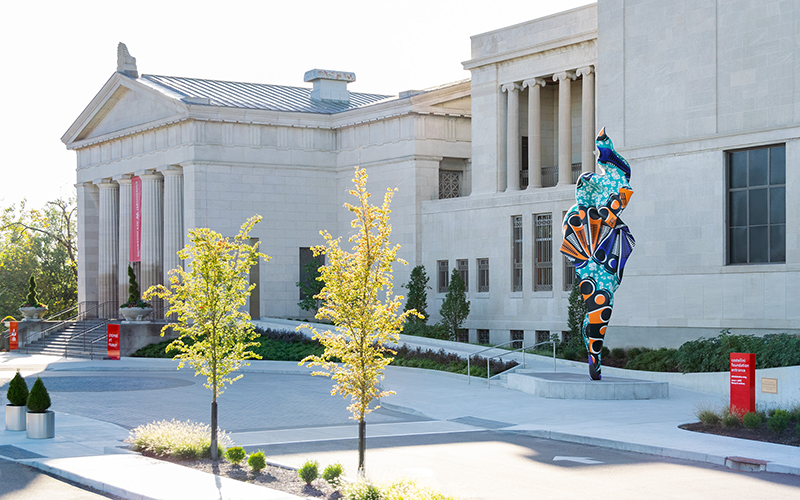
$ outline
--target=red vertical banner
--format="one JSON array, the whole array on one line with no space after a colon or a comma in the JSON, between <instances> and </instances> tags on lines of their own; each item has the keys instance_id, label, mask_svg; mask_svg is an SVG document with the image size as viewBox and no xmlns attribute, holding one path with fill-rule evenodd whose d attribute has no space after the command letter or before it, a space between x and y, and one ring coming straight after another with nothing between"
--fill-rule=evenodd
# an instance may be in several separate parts
<instances>
[{"instance_id":1,"label":"red vertical banner","mask_svg":"<svg viewBox=\"0 0 800 500\"><path fill-rule=\"evenodd\" d=\"M10 321L9 324L10 329L9 344L9 350L18 350L19 345L18 338L18 322L14 321Z\"/></svg>"},{"instance_id":2,"label":"red vertical banner","mask_svg":"<svg viewBox=\"0 0 800 500\"><path fill-rule=\"evenodd\" d=\"M120 324L107 324L107 348L108 358L114 360L120 360Z\"/></svg>"},{"instance_id":3,"label":"red vertical banner","mask_svg":"<svg viewBox=\"0 0 800 500\"><path fill-rule=\"evenodd\" d=\"M142 196L142 182L140 177L133 177L131 180L131 202L130 247L129 258L130 262L141 262L141 218Z\"/></svg>"},{"instance_id":4,"label":"red vertical banner","mask_svg":"<svg viewBox=\"0 0 800 500\"><path fill-rule=\"evenodd\" d=\"M747 413L755 412L755 354L751 353L730 353L730 393L731 413L740 417Z\"/></svg>"}]
</instances>

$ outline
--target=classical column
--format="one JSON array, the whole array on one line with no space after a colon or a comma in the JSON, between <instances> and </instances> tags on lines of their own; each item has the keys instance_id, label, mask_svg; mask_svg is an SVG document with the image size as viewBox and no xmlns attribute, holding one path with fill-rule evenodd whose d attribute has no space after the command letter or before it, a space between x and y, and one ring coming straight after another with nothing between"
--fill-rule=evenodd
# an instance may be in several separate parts
<instances>
[{"instance_id":1,"label":"classical column","mask_svg":"<svg viewBox=\"0 0 800 500\"><path fill-rule=\"evenodd\" d=\"M528 189L541 187L541 88L545 86L546 82L541 79L531 79L523 81L523 87L529 88L528 104Z\"/></svg>"},{"instance_id":2,"label":"classical column","mask_svg":"<svg viewBox=\"0 0 800 500\"><path fill-rule=\"evenodd\" d=\"M577 75L583 77L582 88L582 138L581 142L582 156L582 172L594 172L595 120L594 111L595 107L594 102L594 93L595 79L592 65L577 69Z\"/></svg>"},{"instance_id":3,"label":"classical column","mask_svg":"<svg viewBox=\"0 0 800 500\"><path fill-rule=\"evenodd\" d=\"M118 263L118 276L117 280L118 288L118 298L120 305L128 300L128 290L129 284L128 271L128 267L130 260L130 242L131 220L131 179L126 177L118 179L119 189L119 241L118 248L119 252Z\"/></svg>"},{"instance_id":4,"label":"classical column","mask_svg":"<svg viewBox=\"0 0 800 500\"><path fill-rule=\"evenodd\" d=\"M519 92L521 88L520 84L516 83L511 83L502 85L502 91L508 92L507 121L507 184L506 191L520 190L520 144L519 121Z\"/></svg>"},{"instance_id":5,"label":"classical column","mask_svg":"<svg viewBox=\"0 0 800 500\"><path fill-rule=\"evenodd\" d=\"M96 315L96 308L98 297L98 257L99 235L99 198L98 187L90 182L77 184L77 238L82 243L77 257L78 277L78 301L80 314Z\"/></svg>"},{"instance_id":6,"label":"classical column","mask_svg":"<svg viewBox=\"0 0 800 500\"><path fill-rule=\"evenodd\" d=\"M559 83L559 112L558 119L559 145L558 168L559 175L558 186L571 184L572 141L571 100L571 83L576 77L575 73L570 71L554 74L553 80Z\"/></svg>"},{"instance_id":7,"label":"classical column","mask_svg":"<svg viewBox=\"0 0 800 500\"><path fill-rule=\"evenodd\" d=\"M143 294L150 286L162 283L163 235L163 177L158 174L146 174L139 176L142 180L141 235L141 252L140 289ZM158 308L157 301L153 301L154 308ZM153 317L158 317L155 312Z\"/></svg>"},{"instance_id":8,"label":"classical column","mask_svg":"<svg viewBox=\"0 0 800 500\"><path fill-rule=\"evenodd\" d=\"M118 248L118 184L114 182L103 182L98 184L99 190L99 237L98 260L98 300L100 307L97 314L101 317L115 317L118 306L117 296Z\"/></svg>"},{"instance_id":9,"label":"classical column","mask_svg":"<svg viewBox=\"0 0 800 500\"><path fill-rule=\"evenodd\" d=\"M181 167L172 167L161 172L164 176L164 206L163 283L168 287L169 279L169 271L181 265L177 252L183 248L184 233L183 228L183 176Z\"/></svg>"}]
</instances>

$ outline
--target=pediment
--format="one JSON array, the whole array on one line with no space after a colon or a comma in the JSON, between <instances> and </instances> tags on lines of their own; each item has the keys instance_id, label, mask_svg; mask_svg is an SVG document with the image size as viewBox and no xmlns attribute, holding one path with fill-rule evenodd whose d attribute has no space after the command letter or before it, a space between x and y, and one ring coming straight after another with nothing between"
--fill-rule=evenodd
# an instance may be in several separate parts
<instances>
[{"instance_id":1,"label":"pediment","mask_svg":"<svg viewBox=\"0 0 800 500\"><path fill-rule=\"evenodd\" d=\"M135 80L119 74L115 74L87 107L62 138L67 145L111 134L121 133L128 130L134 130L148 124L156 123L185 112L185 106L179 101L154 91L150 88L139 83Z\"/></svg>"},{"instance_id":2,"label":"pediment","mask_svg":"<svg viewBox=\"0 0 800 500\"><path fill-rule=\"evenodd\" d=\"M454 99L447 100L438 102L431 105L435 107L440 107L452 109L464 109L469 111L471 107L471 99L470 95L465 97L458 97Z\"/></svg>"}]
</instances>

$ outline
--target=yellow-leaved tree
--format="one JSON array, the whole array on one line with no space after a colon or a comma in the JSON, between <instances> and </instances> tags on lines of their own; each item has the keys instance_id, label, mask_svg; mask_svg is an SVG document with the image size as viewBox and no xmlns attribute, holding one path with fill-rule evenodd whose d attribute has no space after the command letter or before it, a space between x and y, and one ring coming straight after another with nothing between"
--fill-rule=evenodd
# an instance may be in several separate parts
<instances>
[{"instance_id":1,"label":"yellow-leaved tree","mask_svg":"<svg viewBox=\"0 0 800 500\"><path fill-rule=\"evenodd\" d=\"M174 358L180 361L178 370L187 364L195 369L195 375L207 376L205 387L212 390L211 433L211 459L218 459L217 432L217 397L222 394L226 383L230 384L243 376L230 376L241 367L249 364L244 360L261 357L247 349L258 344L255 340L258 336L253 330L249 314L242 309L255 285L249 283L248 272L253 265L257 265L260 257L268 261L270 257L258 252L258 241L252 246L248 240L250 231L262 216L253 216L242 225L238 234L232 241L207 227L189 230L189 244L177 253L187 264L189 272L180 267L170 271L170 289L160 285L150 287L143 295L145 299L160 297L171 304L167 314L177 316L177 322L167 324L161 331L162 337L170 327L180 335L165 349L178 351Z\"/></svg>"},{"instance_id":2,"label":"yellow-leaved tree","mask_svg":"<svg viewBox=\"0 0 800 500\"><path fill-rule=\"evenodd\" d=\"M402 296L394 296L392 266L396 262L406 265L405 261L396 257L399 245L391 245L390 205L394 190L387 189L382 206L369 205L370 193L366 190L367 174L364 169L356 168L354 179L355 188L349 192L357 198L355 206L346 202L345 207L356 215L350 225L357 230L348 240L352 245L352 253L340 247L341 238L335 239L326 231L320 231L327 244L313 247L314 256L325 254L327 263L320 268L320 279L325 285L316 297L321 300L321 305L315 317L330 320L335 326L335 330L312 330L315 338L325 347L324 354L307 356L300 363L323 368L311 374L331 377L335 381L331 394L351 397L350 411L359 424L359 447L358 470L363 476L366 432L365 416L379 407L368 407L372 401L395 392L381 390L379 384L383 377L384 368L392 361L395 353L387 344L398 342L403 323L409 315L419 315L414 309L401 312Z\"/></svg>"}]
</instances>

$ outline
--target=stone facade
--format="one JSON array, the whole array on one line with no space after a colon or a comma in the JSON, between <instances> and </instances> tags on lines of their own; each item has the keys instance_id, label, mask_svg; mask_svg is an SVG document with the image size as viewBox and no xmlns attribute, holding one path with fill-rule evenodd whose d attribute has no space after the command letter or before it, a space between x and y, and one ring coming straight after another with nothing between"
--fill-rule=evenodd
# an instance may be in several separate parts
<instances>
[{"instance_id":1,"label":"stone facade","mask_svg":"<svg viewBox=\"0 0 800 500\"><path fill-rule=\"evenodd\" d=\"M594 169L594 135L602 125L632 167L633 198L623 217L638 241L617 295L608 333L607 346L675 346L687 340L717 334L723 327L750 334L800 330L800 311L791 307L790 285L800 278L800 228L793 219L800 173L790 167L800 156L800 65L795 48L800 41L792 20L800 14L796 4L772 0L723 3L706 0L677 2L604 0L594 4L471 37L472 55L464 64L472 79L422 92L411 91L332 111L261 109L222 104L213 96L183 94L160 87L160 77L139 76L135 61L125 49L120 67L62 140L78 153L79 254L79 295L82 302L117 300L124 294L131 176L143 178L143 214L152 232L145 241L150 280L163 279L163 271L175 264L174 251L188 228L206 226L231 236L253 212L265 216L254 233L273 260L259 268L261 316L302 317L298 307L299 249L320 243L319 229L348 235L349 213L342 209L354 165L366 166L374 195L388 187L399 187L392 208L393 239L411 266L396 271L395 284L404 283L413 264L424 264L432 282L428 308L435 322L447 287L438 279L457 267L466 273L471 312L466 324L470 341L500 343L523 338L527 345L564 330L572 270L560 253L562 216L574 202L574 180L580 172ZM346 90L353 73L313 70L305 75L314 88L303 90L310 105L351 103L362 97ZM116 230L119 244L104 242Z\"/></svg>"}]
</instances>

